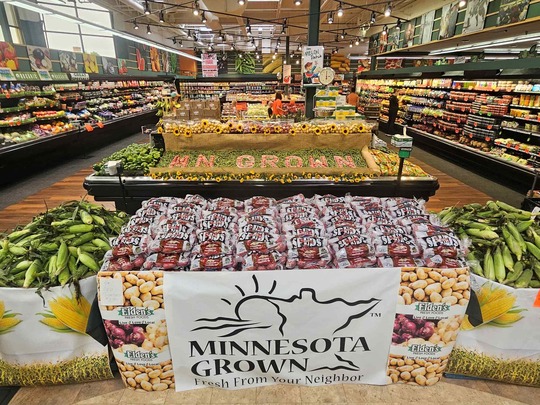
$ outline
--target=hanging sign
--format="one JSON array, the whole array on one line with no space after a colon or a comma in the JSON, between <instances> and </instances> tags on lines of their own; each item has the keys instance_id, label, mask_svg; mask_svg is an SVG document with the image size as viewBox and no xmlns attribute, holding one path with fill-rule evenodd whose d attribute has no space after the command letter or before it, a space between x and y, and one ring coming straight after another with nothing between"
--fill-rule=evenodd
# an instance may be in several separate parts
<instances>
[{"instance_id":1,"label":"hanging sign","mask_svg":"<svg viewBox=\"0 0 540 405\"><path fill-rule=\"evenodd\" d=\"M290 84L292 79L292 66L290 65L283 65L283 83L286 84Z\"/></svg>"},{"instance_id":2,"label":"hanging sign","mask_svg":"<svg viewBox=\"0 0 540 405\"><path fill-rule=\"evenodd\" d=\"M55 72L50 72L50 76L52 80L60 80L65 81L69 80L67 73Z\"/></svg>"},{"instance_id":3,"label":"hanging sign","mask_svg":"<svg viewBox=\"0 0 540 405\"><path fill-rule=\"evenodd\" d=\"M70 73L69 75L72 81L84 81L89 80L89 74L87 73Z\"/></svg>"},{"instance_id":4,"label":"hanging sign","mask_svg":"<svg viewBox=\"0 0 540 405\"><path fill-rule=\"evenodd\" d=\"M5 81L14 80L16 79L14 74L12 70L9 68L0 68L0 80Z\"/></svg>"},{"instance_id":5,"label":"hanging sign","mask_svg":"<svg viewBox=\"0 0 540 405\"><path fill-rule=\"evenodd\" d=\"M302 75L303 79L302 81L304 86L320 85L319 80L319 73L322 69L324 65L324 46L304 46L302 49Z\"/></svg>"},{"instance_id":6,"label":"hanging sign","mask_svg":"<svg viewBox=\"0 0 540 405\"><path fill-rule=\"evenodd\" d=\"M36 81L40 80L40 79L39 75L35 72L14 72L14 77L15 75L16 80L23 81Z\"/></svg>"},{"instance_id":7,"label":"hanging sign","mask_svg":"<svg viewBox=\"0 0 540 405\"><path fill-rule=\"evenodd\" d=\"M203 77L217 77L218 75L218 66L217 55L214 53L208 54L210 53L205 53L207 54L202 54L202 67Z\"/></svg>"},{"instance_id":8,"label":"hanging sign","mask_svg":"<svg viewBox=\"0 0 540 405\"><path fill-rule=\"evenodd\" d=\"M391 269L354 269L310 270L309 275L300 269L283 272L164 272L164 294L169 343L172 355L176 389L180 391L211 386L232 389L236 389L285 383L311 386L342 383L386 384L388 356L395 316L396 298L400 280L400 270Z\"/></svg>"},{"instance_id":9,"label":"hanging sign","mask_svg":"<svg viewBox=\"0 0 540 405\"><path fill-rule=\"evenodd\" d=\"M52 80L51 77L50 72L46 70L37 70L37 72L39 76L40 80L49 81L47 80Z\"/></svg>"}]
</instances>

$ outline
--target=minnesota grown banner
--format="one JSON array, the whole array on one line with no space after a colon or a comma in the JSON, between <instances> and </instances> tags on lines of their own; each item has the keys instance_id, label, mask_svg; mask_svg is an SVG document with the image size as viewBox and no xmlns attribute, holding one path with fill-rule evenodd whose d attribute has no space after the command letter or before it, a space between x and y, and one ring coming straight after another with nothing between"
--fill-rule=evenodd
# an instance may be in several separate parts
<instances>
[{"instance_id":1,"label":"minnesota grown banner","mask_svg":"<svg viewBox=\"0 0 540 405\"><path fill-rule=\"evenodd\" d=\"M177 391L211 386L232 389L237 389L276 384L320 385L342 383L386 384L388 356L392 337L400 275L399 269L333 269L329 270L294 270L283 272L204 272L165 272L163 284L168 333Z\"/></svg>"}]
</instances>

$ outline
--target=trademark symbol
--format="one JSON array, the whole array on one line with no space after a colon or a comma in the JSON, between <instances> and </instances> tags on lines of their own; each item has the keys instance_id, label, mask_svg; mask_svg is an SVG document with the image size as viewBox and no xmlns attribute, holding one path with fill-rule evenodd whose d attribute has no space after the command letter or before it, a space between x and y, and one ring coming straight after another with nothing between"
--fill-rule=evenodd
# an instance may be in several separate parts
<instances>
[{"instance_id":1,"label":"trademark symbol","mask_svg":"<svg viewBox=\"0 0 540 405\"><path fill-rule=\"evenodd\" d=\"M371 313L371 315L370 313L371 317L380 317L382 316L380 312L378 313Z\"/></svg>"}]
</instances>

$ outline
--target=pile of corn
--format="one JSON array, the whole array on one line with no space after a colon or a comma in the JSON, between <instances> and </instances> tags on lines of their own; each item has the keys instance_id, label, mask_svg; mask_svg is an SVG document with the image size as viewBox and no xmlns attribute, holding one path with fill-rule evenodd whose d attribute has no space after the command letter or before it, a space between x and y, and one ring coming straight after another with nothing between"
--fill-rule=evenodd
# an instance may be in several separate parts
<instances>
[{"instance_id":1,"label":"pile of corn","mask_svg":"<svg viewBox=\"0 0 540 405\"><path fill-rule=\"evenodd\" d=\"M34 218L32 222L5 235L0 235L0 287L46 288L77 281L97 273L105 253L110 249L109 238L117 236L121 228L128 220L127 214L120 212L111 212L101 206L82 201L72 201L50 210Z\"/></svg>"},{"instance_id":2,"label":"pile of corn","mask_svg":"<svg viewBox=\"0 0 540 405\"><path fill-rule=\"evenodd\" d=\"M453 228L456 233L463 239L468 238L471 243L467 257L469 266L474 273L491 280L517 288L540 288L540 225L531 212L520 210L500 201L495 202L491 201L485 205L469 204L461 208L455 207L446 208L439 213L442 224Z\"/></svg>"}]
</instances>

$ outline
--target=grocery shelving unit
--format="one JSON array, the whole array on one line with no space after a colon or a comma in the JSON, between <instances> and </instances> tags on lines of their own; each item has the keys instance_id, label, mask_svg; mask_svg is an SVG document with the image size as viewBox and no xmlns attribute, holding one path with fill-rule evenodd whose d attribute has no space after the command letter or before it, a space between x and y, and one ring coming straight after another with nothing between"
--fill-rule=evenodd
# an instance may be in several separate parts
<instances>
[{"instance_id":1,"label":"grocery shelving unit","mask_svg":"<svg viewBox=\"0 0 540 405\"><path fill-rule=\"evenodd\" d=\"M540 91L529 91L533 85L514 81L487 81L440 79L406 80L388 79L360 82L360 95L366 99L378 100L381 104L380 122L383 129L388 119L385 102L393 92L401 100L396 125L407 125L410 133L416 138L415 142L441 154L450 159L476 168L479 172L496 174L496 178L510 183L515 188L521 191L530 185L534 172L533 163L540 158L540 107L535 106L540 103Z\"/></svg>"},{"instance_id":2,"label":"grocery shelving unit","mask_svg":"<svg viewBox=\"0 0 540 405\"><path fill-rule=\"evenodd\" d=\"M46 168L66 158L87 153L91 150L139 131L142 125L154 123L158 120L154 103L161 93L164 81L141 81L123 78L123 81L111 81L106 79L77 82L17 83L32 91L15 91L17 87L12 84L12 91L0 95L0 120L11 114L33 114L28 120L15 120L0 126L13 135L14 129L24 129L27 135L3 137L4 141L0 146L0 185L12 182L39 169ZM41 100L37 106L29 105L36 100ZM26 105L17 101L27 99ZM42 99L31 99L38 96ZM54 123L49 128L48 123Z\"/></svg>"}]
</instances>

